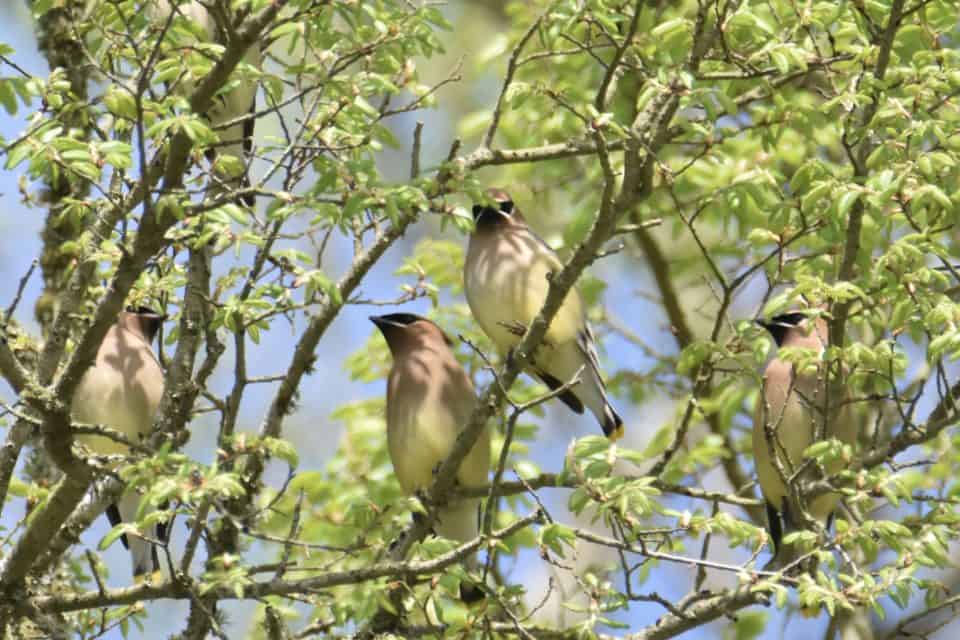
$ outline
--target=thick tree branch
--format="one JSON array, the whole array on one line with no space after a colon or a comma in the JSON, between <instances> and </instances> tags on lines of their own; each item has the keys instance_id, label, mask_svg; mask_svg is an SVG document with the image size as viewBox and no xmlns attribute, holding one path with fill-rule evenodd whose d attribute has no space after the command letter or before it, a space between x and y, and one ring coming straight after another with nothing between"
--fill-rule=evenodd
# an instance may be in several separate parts
<instances>
[{"instance_id":1,"label":"thick tree branch","mask_svg":"<svg viewBox=\"0 0 960 640\"><path fill-rule=\"evenodd\" d=\"M110 476L97 480L58 530L46 549L36 561L30 572L34 575L41 576L52 570L60 559L72 545L78 543L83 532L89 528L95 519L101 515L109 505L115 503L122 494L125 485L117 478Z\"/></svg>"},{"instance_id":2,"label":"thick tree branch","mask_svg":"<svg viewBox=\"0 0 960 640\"><path fill-rule=\"evenodd\" d=\"M754 590L750 584L732 591L728 591L701 601L684 610L684 616L669 614L662 617L655 623L635 633L624 636L623 640L663 640L676 637L690 630L751 605L763 602L767 599L767 594L763 591Z\"/></svg>"},{"instance_id":3,"label":"thick tree branch","mask_svg":"<svg viewBox=\"0 0 960 640\"><path fill-rule=\"evenodd\" d=\"M74 506L83 498L87 488L87 482L78 480L68 475L64 475L48 497L47 502L32 515L25 530L17 540L13 548L0 565L0 594L8 590L24 578L35 561L40 551L47 548L51 539L51 532L57 531Z\"/></svg>"},{"instance_id":4,"label":"thick tree branch","mask_svg":"<svg viewBox=\"0 0 960 640\"><path fill-rule=\"evenodd\" d=\"M176 437L184 428L190 418L195 400L200 390L193 378L193 371L203 332L210 323L210 315L207 302L209 295L211 276L211 262L210 247L203 246L190 249L188 264L187 282L179 326L177 349L166 373L164 393L159 406L155 423L155 434L162 434L161 437Z\"/></svg>"},{"instance_id":5,"label":"thick tree branch","mask_svg":"<svg viewBox=\"0 0 960 640\"><path fill-rule=\"evenodd\" d=\"M6 332L7 327L3 326L3 335L0 335L0 373L18 395L22 391L32 383L32 377L28 371L23 365L13 352L9 345ZM4 326L8 320L4 318Z\"/></svg>"},{"instance_id":6,"label":"thick tree branch","mask_svg":"<svg viewBox=\"0 0 960 640\"><path fill-rule=\"evenodd\" d=\"M0 514L4 513L3 508L6 502L11 479L21 451L33 432L33 426L27 420L19 420L11 426L0 452Z\"/></svg>"}]
</instances>

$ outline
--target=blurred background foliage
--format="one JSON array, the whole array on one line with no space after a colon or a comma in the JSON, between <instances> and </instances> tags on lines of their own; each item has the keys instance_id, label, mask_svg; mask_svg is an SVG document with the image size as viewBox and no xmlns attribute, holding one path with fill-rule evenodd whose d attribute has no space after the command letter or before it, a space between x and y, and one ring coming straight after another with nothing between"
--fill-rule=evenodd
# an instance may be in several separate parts
<instances>
[{"instance_id":1,"label":"blurred background foliage","mask_svg":"<svg viewBox=\"0 0 960 640\"><path fill-rule=\"evenodd\" d=\"M605 256L581 280L611 391L626 423L626 439L610 449L591 423L552 401L520 417L506 464L506 479L552 473L578 488L538 488L536 494L555 524L524 529L489 551L498 598L482 611L469 611L454 602L461 567L417 585L406 602L412 622L482 633L486 620L530 615L531 632L622 633L651 625L663 614L747 582L767 558L748 435L768 339L749 320L797 307L849 313L846 342L832 348L860 405L864 451L921 428L935 407L952 402L960 343L957 260L960 61L957 5L947 0L643 2L588 0L450 2L291 2L305 17L274 28L265 69L238 69L261 83L258 108L284 104L258 119L252 175L266 194L252 213L229 203L200 207L209 174L192 169L184 192L162 195L155 205L177 217L165 249L136 282L133 299L166 307L165 362L172 358L190 248L214 242L212 326L227 349L199 401L184 451L131 471L154 496L171 495L163 476L206 478L201 494L176 494L185 519L196 517L200 503L234 496L227 464L265 446L273 456L234 554L213 559L197 576L206 585L237 586L269 575L298 578L361 567L383 557L418 505L401 494L386 452L383 395L390 354L366 315L399 308L428 315L458 341L458 356L480 387L492 381L479 352L496 355L469 315L460 276L471 204L485 185L506 187L535 230L564 257L585 237L601 203L603 176L596 154L561 153L463 171L463 157L482 143L502 92L495 150L580 144L598 129L611 143L628 137L631 124L665 87L678 87L679 104L657 149L650 189L624 219ZM189 26L177 24L150 79L155 93L138 108L122 89L146 60L120 33L150 39L146 14L129 2L37 2L2 7L3 77L0 81L5 155L2 269L8 300L33 259L44 273L27 281L18 315L22 353L46 330L64 279L83 247L76 237L143 176L136 145L161 148L171 131L186 131L199 150L216 136L167 84L188 84L210 71L210 57L188 46ZM945 429L886 464L847 471L847 498L822 572L796 589L764 583L773 607L732 605L683 637L885 637L910 615L950 603L960 581L950 559L957 528L955 435ZM219 604L220 625L228 637L268 637L271 615L320 635L355 632L385 605L391 580L345 585L299 597ZM291 446L254 438L295 345L319 306L344 305L323 337L281 435ZM190 604L160 600L111 611L122 624L104 634L165 638ZM39 502L56 470L35 455L22 463L1 524L13 536L29 505ZM344 301L336 285L370 237L412 214L418 217ZM100 518L46 588L95 587L83 548L94 548L109 530ZM98 284L83 295L89 313L121 256L126 219L97 246ZM126 554L114 543L97 560L109 586L127 585ZM531 493L498 500L496 529L536 507ZM71 620L91 638L104 628L100 612L91 609ZM546 391L524 376L510 392L518 404ZM648 557L586 540L582 532L645 548ZM410 177L416 123L422 122L421 174ZM620 74L605 81L605 68L628 33ZM448 542L428 538L417 549L425 559L453 548ZM820 462L853 454L830 444L814 452ZM799 604L825 606L835 616L799 617ZM251 277L251 263L268 242L269 264ZM722 24L719 37L707 38L696 22L701 7L709 28ZM189 529L175 528L170 552L178 558ZM504 444L505 414L495 429L493 460ZM52 51L90 57L80 66L52 55ZM447 172L449 194L438 189L437 171ZM685 494L684 487L710 491L711 500ZM292 129L306 143L290 153ZM86 43L81 54L69 48L71 36ZM699 568L672 556L715 562ZM250 384L236 385L239 361Z\"/></svg>"}]
</instances>

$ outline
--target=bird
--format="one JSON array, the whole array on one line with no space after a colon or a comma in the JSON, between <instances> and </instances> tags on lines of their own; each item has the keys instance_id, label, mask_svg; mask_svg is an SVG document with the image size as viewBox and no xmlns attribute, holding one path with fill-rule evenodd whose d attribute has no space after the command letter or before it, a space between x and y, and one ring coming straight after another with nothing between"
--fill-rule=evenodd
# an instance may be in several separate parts
<instances>
[{"instance_id":1,"label":"bird","mask_svg":"<svg viewBox=\"0 0 960 640\"><path fill-rule=\"evenodd\" d=\"M467 425L477 401L472 381L455 358L450 338L433 321L408 312L369 317L385 338L393 359L387 382L386 407L387 438L390 457L402 491L411 496L430 487L436 469L449 456L460 433ZM467 498L447 505L438 510L433 532L451 540L463 542L475 539L479 533L480 498ZM490 433L486 426L458 469L456 480L459 487L481 487L486 484L490 465ZM468 604L481 600L485 595L478 586L461 583L460 598Z\"/></svg>"},{"instance_id":2,"label":"bird","mask_svg":"<svg viewBox=\"0 0 960 640\"><path fill-rule=\"evenodd\" d=\"M119 432L135 443L140 442L150 433L164 389L164 373L152 349L151 344L163 323L163 316L146 307L128 308L120 313L115 323L107 332L98 350L95 361L82 377L71 402L71 418L77 422L106 426ZM120 538L132 557L133 575L136 582L155 579L161 567L155 546L143 538L125 534ZM135 521L140 504L139 495L128 490L118 502L109 506L106 513L112 526ZM105 436L81 435L77 440L99 455L124 455L129 453L129 446ZM166 527L161 524L150 534L155 540L166 540Z\"/></svg>"},{"instance_id":3,"label":"bird","mask_svg":"<svg viewBox=\"0 0 960 640\"><path fill-rule=\"evenodd\" d=\"M228 91L221 92L214 97L213 104L204 115L216 131L220 141L216 146L206 149L206 158L213 164L217 179L226 190L248 189L251 185L247 168L247 162L252 154L255 124L257 83L246 80L242 80ZM191 20L202 28L205 39L223 45L228 44L227 29L202 3L194 0L177 5L175 10L178 14ZM149 8L156 23L163 23L174 9L168 0L159 0ZM245 54L243 61L259 69L262 65L263 54L259 43L254 43ZM244 169L238 176L221 169L216 160L223 156L231 157L242 163ZM178 91L188 95L196 86L196 81L182 83ZM238 199L247 206L254 206L255 194L247 193Z\"/></svg>"},{"instance_id":4,"label":"bird","mask_svg":"<svg viewBox=\"0 0 960 640\"><path fill-rule=\"evenodd\" d=\"M823 369L798 371L793 364L776 356L766 366L763 376L761 393L756 405L753 424L752 443L757 475L766 506L768 529L775 554L768 567L781 568L793 563L797 554L782 543L785 535L803 528L790 499L790 491L773 461L778 459L788 477L802 465L804 451L813 444L818 425L823 425L826 439L835 438L849 445L856 444L857 428L846 403L830 411L827 420L823 420L827 387ZM800 311L792 311L758 323L769 332L778 348L798 348L812 350L821 358L828 343L827 324L822 317L812 318ZM838 494L828 493L807 500L806 509L810 516L828 529L839 500ZM840 470L842 462L827 464L826 472L831 474Z\"/></svg>"},{"instance_id":5,"label":"bird","mask_svg":"<svg viewBox=\"0 0 960 640\"><path fill-rule=\"evenodd\" d=\"M464 289L471 312L483 331L503 356L516 346L527 328L539 312L547 296L550 275L560 271L562 264L556 253L530 229L521 212L507 192L497 187L485 191L491 204L474 204L472 211L476 227L470 237L464 264ZM606 436L614 441L623 436L623 421L610 402L601 373L593 333L587 321L585 306L577 289L572 288L552 320L542 343L526 369L553 391L572 380L580 371L580 383L562 392L558 398L578 415L588 408L596 418Z\"/></svg>"}]
</instances>

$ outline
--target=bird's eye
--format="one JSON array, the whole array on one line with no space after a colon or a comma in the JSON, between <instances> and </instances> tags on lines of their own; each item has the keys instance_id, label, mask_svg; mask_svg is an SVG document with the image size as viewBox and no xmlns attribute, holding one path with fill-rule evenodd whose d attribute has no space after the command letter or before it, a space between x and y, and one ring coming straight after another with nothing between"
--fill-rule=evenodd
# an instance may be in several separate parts
<instances>
[{"instance_id":1,"label":"bird's eye","mask_svg":"<svg viewBox=\"0 0 960 640\"><path fill-rule=\"evenodd\" d=\"M514 202L508 200L500 202L500 211L507 214L511 213L514 207Z\"/></svg>"}]
</instances>

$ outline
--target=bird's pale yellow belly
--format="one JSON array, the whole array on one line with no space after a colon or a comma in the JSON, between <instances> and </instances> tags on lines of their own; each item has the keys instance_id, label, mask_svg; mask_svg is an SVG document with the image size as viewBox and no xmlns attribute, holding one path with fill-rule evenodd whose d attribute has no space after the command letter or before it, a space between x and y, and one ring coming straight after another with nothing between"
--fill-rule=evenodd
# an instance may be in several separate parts
<instances>
[{"instance_id":1,"label":"bird's pale yellow belly","mask_svg":"<svg viewBox=\"0 0 960 640\"><path fill-rule=\"evenodd\" d=\"M499 350L505 353L519 342L523 331L533 320L542 308L549 287L548 274L552 271L548 262L544 260L519 261L499 251L489 250L478 253L465 273L467 297L474 317ZM579 297L576 291L572 289L550 325L545 342L556 345L574 340L583 322Z\"/></svg>"},{"instance_id":2,"label":"bird's pale yellow belly","mask_svg":"<svg viewBox=\"0 0 960 640\"><path fill-rule=\"evenodd\" d=\"M74 397L71 414L74 420L86 424L102 425L120 432L133 442L140 442L144 436L149 434L163 388L148 391L135 381L133 372L121 372L93 366L85 375ZM77 437L78 441L100 455L128 454L128 447L118 441L102 436L85 435Z\"/></svg>"},{"instance_id":3,"label":"bird's pale yellow belly","mask_svg":"<svg viewBox=\"0 0 960 640\"><path fill-rule=\"evenodd\" d=\"M765 499L779 509L783 509L783 502L789 491L772 460L770 447L780 461L788 479L804 462L803 452L814 442L817 420L810 416L820 413L805 407L798 393L794 391L784 405L781 394L773 393L774 398L769 407L757 406L758 418L754 421L753 442L758 478ZM837 438L846 443L853 444L856 438L855 424L849 411L840 411L827 426L825 438ZM807 506L810 516L823 522L835 508L839 497L835 494L825 494L811 500ZM765 434L760 415L773 427L774 434L771 443ZM834 462L825 469L828 474L840 471L841 462ZM812 390L806 397L813 398Z\"/></svg>"},{"instance_id":4,"label":"bird's pale yellow belly","mask_svg":"<svg viewBox=\"0 0 960 640\"><path fill-rule=\"evenodd\" d=\"M434 471L449 454L453 447L459 427L451 423L450 416L440 414L423 409L396 421L394 428L388 431L388 447L398 479L405 493L412 494L418 490L426 489L431 484Z\"/></svg>"}]
</instances>

